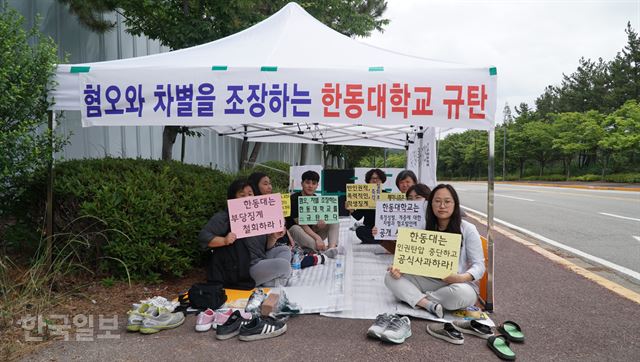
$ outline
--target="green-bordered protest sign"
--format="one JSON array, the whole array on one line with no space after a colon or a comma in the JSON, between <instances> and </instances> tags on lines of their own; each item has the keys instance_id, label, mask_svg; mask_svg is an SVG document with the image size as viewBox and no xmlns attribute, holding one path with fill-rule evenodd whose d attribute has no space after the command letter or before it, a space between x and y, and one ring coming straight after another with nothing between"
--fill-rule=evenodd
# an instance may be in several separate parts
<instances>
[{"instance_id":1,"label":"green-bordered protest sign","mask_svg":"<svg viewBox=\"0 0 640 362\"><path fill-rule=\"evenodd\" d=\"M339 223L339 219L338 196L300 196L298 199L298 224L303 225L315 225L321 220L328 224Z\"/></svg>"}]
</instances>

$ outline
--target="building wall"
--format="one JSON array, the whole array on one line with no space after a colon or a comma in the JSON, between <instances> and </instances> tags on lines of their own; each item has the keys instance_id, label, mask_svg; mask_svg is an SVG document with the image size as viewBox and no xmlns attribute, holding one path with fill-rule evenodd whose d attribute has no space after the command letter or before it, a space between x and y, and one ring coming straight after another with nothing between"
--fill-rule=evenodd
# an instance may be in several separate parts
<instances>
[{"instance_id":1,"label":"building wall","mask_svg":"<svg viewBox=\"0 0 640 362\"><path fill-rule=\"evenodd\" d=\"M74 16L69 13L66 7L55 0L0 0L0 4L15 9L25 17L25 26L29 28L35 24L37 13L40 18L40 28L42 32L52 37L58 45L58 54L61 61L66 55L68 63L80 63L119 59L168 52L169 48L161 45L158 41L126 33L120 14L107 14L104 18L117 22L117 28L104 34L97 34L80 25ZM70 143L56 158L61 159L71 159L112 157L160 159L162 146L162 127L143 126L81 127L79 111L67 111L57 116L58 123L57 131L70 135ZM209 130L202 131L203 137L186 137L184 162L206 166L231 172L238 171L241 146L240 140L218 135L215 131ZM301 144L263 144L257 161L279 160L295 165L299 163ZM321 159L321 150L318 145L308 146L305 164L319 164ZM179 134L173 149L173 159L181 160L182 138Z\"/></svg>"}]
</instances>

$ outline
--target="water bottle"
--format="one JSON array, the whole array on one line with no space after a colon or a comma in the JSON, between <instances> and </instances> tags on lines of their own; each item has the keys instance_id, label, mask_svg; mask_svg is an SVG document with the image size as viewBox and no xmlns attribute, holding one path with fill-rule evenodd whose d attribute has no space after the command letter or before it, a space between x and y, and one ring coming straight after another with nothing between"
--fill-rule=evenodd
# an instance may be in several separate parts
<instances>
[{"instance_id":1,"label":"water bottle","mask_svg":"<svg viewBox=\"0 0 640 362\"><path fill-rule=\"evenodd\" d=\"M301 254L297 248L294 252L292 259L292 263L291 265L293 270L297 273L301 268L301 261L302 259Z\"/></svg>"},{"instance_id":2,"label":"water bottle","mask_svg":"<svg viewBox=\"0 0 640 362\"><path fill-rule=\"evenodd\" d=\"M294 251L291 262L292 274L290 280L288 284L290 286L296 283L299 278L299 275L301 271L301 265L302 255L299 249L295 248Z\"/></svg>"}]
</instances>

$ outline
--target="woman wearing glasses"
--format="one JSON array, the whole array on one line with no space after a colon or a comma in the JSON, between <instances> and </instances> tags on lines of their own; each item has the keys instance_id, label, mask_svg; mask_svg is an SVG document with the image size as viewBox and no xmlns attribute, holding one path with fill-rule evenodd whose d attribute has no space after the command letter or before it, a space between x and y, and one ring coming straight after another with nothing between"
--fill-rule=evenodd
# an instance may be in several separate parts
<instances>
[{"instance_id":1,"label":"woman wearing glasses","mask_svg":"<svg viewBox=\"0 0 640 362\"><path fill-rule=\"evenodd\" d=\"M398 269L389 266L389 271L385 277L385 284L397 298L416 308L421 307L440 318L444 316L444 310L455 310L465 308L475 304L478 296L478 286L476 281L482 278L485 271L485 263L480 236L475 226L467 221L462 220L458 195L452 186L447 184L439 184L428 196L426 230L430 230L451 233L462 234L462 239L458 271L442 279L432 278L400 273Z\"/></svg>"}]
</instances>

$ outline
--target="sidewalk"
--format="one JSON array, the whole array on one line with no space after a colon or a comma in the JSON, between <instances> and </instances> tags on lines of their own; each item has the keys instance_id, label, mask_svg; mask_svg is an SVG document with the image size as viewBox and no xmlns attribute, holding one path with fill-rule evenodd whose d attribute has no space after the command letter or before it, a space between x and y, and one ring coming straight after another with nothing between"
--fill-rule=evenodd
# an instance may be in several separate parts
<instances>
[{"instance_id":1,"label":"sidewalk","mask_svg":"<svg viewBox=\"0 0 640 362\"><path fill-rule=\"evenodd\" d=\"M511 344L518 361L601 361L605 360L634 361L640 356L640 305L622 297L580 276L501 234L495 232L495 312L490 316L498 324L505 320L514 320L521 325L526 336L526 344ZM99 340L92 342L54 342L32 355L25 357L24 361L109 360L145 361L154 360L206 360L211 359L227 361L280 360L295 361L356 360L376 360L495 361L499 360L487 347L484 340L466 335L464 345L456 346L434 338L425 332L427 321L412 319L413 336L401 345L390 345L366 338L365 334L372 321L329 318L316 315L304 315L289 320L287 332L281 337L254 342L242 342L236 339L217 341L213 332L199 333L194 331L195 316L188 316L185 324L176 329L148 336L124 332L126 321L123 310L120 326L123 331L118 340ZM484 227L479 226L479 231L484 234Z\"/></svg>"}]
</instances>

